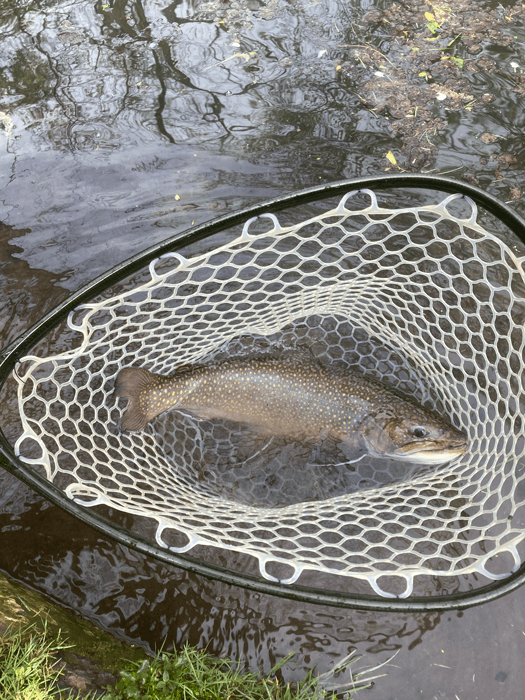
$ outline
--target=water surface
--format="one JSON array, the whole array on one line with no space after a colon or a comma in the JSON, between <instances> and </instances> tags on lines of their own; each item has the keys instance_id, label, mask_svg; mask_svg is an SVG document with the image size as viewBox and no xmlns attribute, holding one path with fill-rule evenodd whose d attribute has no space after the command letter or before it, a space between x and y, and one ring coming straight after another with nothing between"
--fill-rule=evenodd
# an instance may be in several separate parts
<instances>
[{"instance_id":1,"label":"water surface","mask_svg":"<svg viewBox=\"0 0 525 700\"><path fill-rule=\"evenodd\" d=\"M4 3L0 9L2 48L0 55L0 177L2 185L0 243L0 344L8 343L74 290L131 255L197 223L290 191L341 179L396 171L384 154L392 152L401 168L466 176L523 213L523 50L525 34L520 3L468 3L468 16L481 22L475 34L462 13L467 7L459 0L450 6L465 25L464 38L445 52L425 53L425 47L447 45L446 25L431 44L422 9L409 2L395 7L387 2L173 2L63 2ZM315 663L322 673L355 646L371 664L401 649L386 679L381 679L367 697L385 699L519 697L522 687L523 591L465 613L414 615L370 614L304 605L251 593L168 568L109 542L49 504L7 474L0 474L0 567L121 636L154 649L163 641L207 645L211 653L245 659L249 667L265 670L294 648L298 665L287 667L286 678L298 678ZM6 435L15 429L8 405L1 405L0 420ZM428 581L429 590L450 585L445 581Z\"/></svg>"}]
</instances>

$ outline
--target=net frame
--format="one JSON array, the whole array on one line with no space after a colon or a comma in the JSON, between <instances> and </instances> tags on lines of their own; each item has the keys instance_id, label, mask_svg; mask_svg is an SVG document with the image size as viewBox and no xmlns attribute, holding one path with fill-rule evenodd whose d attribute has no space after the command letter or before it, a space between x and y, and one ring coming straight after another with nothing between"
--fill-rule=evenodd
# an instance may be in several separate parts
<instances>
[{"instance_id":1,"label":"net frame","mask_svg":"<svg viewBox=\"0 0 525 700\"><path fill-rule=\"evenodd\" d=\"M513 212L475 188L441 178L415 176L389 177L339 183L328 188L317 188L298 195L280 199L204 226L188 235L175 237L161 246L157 246L104 276L76 294L13 345L5 354L0 369L3 382L20 356L52 327L57 326L68 312L116 280L121 279L158 256L188 244L189 240L196 240L233 225L236 221L243 221L251 214L256 215L305 202L339 194L352 188L373 187L377 189L402 186L423 187L445 191L459 191L477 201L503 221L523 240L523 223ZM9 463L17 475L53 500L77 515L81 514L83 520L95 526L119 541L126 539L126 544L131 544L162 560L189 568L196 567L201 573L230 582L235 579L242 585L290 597L306 596L308 600L357 607L381 609L382 602L373 596L350 596L342 594L327 594L295 585L291 591L276 581L264 582L249 576L243 580L242 574L228 573L178 554L175 558L128 533L124 533L117 527L83 508L75 508L76 504L64 499L64 495L42 480L13 454L11 447L2 435L2 452L5 461ZM424 600L422 609L437 609L442 605L457 607L470 598L472 604L473 596L459 595L447 601ZM406 603L416 609L420 601L412 599L407 601L390 601L384 609L395 609L395 605ZM484 594L490 596L492 588L488 586ZM408 577L406 595L411 593ZM382 593L378 586L372 584L378 594ZM510 578L518 580L519 571ZM475 225L475 217L471 217L470 225ZM514 584L508 579L506 588ZM499 585L497 591L503 591L504 586ZM512 544L506 548L512 552Z\"/></svg>"}]
</instances>

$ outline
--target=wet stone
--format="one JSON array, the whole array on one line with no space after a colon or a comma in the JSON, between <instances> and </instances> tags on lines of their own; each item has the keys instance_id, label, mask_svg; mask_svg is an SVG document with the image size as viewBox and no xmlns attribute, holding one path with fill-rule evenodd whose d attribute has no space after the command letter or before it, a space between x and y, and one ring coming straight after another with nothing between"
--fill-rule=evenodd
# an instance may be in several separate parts
<instances>
[{"instance_id":1,"label":"wet stone","mask_svg":"<svg viewBox=\"0 0 525 700\"><path fill-rule=\"evenodd\" d=\"M493 143L497 141L498 140L498 136L494 134L490 134L486 132L485 132L480 136L480 140L487 144Z\"/></svg>"},{"instance_id":2,"label":"wet stone","mask_svg":"<svg viewBox=\"0 0 525 700\"><path fill-rule=\"evenodd\" d=\"M61 667L62 671L55 688L61 692L59 697L66 698L101 697L104 693L107 687L115 685L118 679L116 675L102 668L100 662L86 657L78 656L73 653L66 654L60 657L58 663Z\"/></svg>"}]
</instances>

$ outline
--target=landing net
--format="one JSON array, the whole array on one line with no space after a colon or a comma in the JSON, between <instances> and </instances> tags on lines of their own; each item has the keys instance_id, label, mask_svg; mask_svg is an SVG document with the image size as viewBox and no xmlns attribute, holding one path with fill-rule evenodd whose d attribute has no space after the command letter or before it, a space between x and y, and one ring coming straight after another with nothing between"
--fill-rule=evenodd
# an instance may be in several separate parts
<instances>
[{"instance_id":1,"label":"landing net","mask_svg":"<svg viewBox=\"0 0 525 700\"><path fill-rule=\"evenodd\" d=\"M450 195L439 204L397 209L380 207L374 192L366 189L365 205L351 209L356 193L346 194L335 209L284 228L272 213L261 218L271 229L259 233L261 219L247 221L240 238L191 259L172 252L150 263L148 276L139 285L77 308L67 319L68 349L48 357L25 356L18 367L18 401L23 430L14 450L23 462L39 468L72 499L89 507L103 505L154 522L157 543L176 552L190 552L197 544L253 555L264 578L293 584L305 570L365 580L377 594L391 596L388 581L401 576L405 581L404 597L411 593L415 576L477 573L492 579L506 576L521 564L518 546L525 536L518 522L523 500L523 408L525 280L517 252L478 223L476 204L460 195ZM115 377L122 366L138 366L167 375L181 365L212 362L234 355L288 351L301 347L324 362L356 368L414 397L418 402L441 413L470 437L466 454L452 463L424 468L362 455L326 454L292 441L265 439L234 423L202 420L178 411L165 412L139 433L121 433L118 427L127 402L113 398ZM454 213L459 198L470 211L463 219Z\"/></svg>"}]
</instances>

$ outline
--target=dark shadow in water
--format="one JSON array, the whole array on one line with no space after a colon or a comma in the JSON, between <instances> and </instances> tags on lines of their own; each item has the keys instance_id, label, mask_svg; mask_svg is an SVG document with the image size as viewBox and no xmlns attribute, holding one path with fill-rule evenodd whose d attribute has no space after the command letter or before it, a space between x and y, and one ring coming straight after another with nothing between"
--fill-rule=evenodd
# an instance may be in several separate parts
<instances>
[{"instance_id":1,"label":"dark shadow in water","mask_svg":"<svg viewBox=\"0 0 525 700\"><path fill-rule=\"evenodd\" d=\"M20 255L23 249L15 244L13 240L29 233L30 229L16 230L0 222L0 318L2 326L2 345L7 345L18 337L21 333L47 313L68 295L68 291L59 283L68 278L67 272L60 276L41 269L32 269Z\"/></svg>"}]
</instances>

